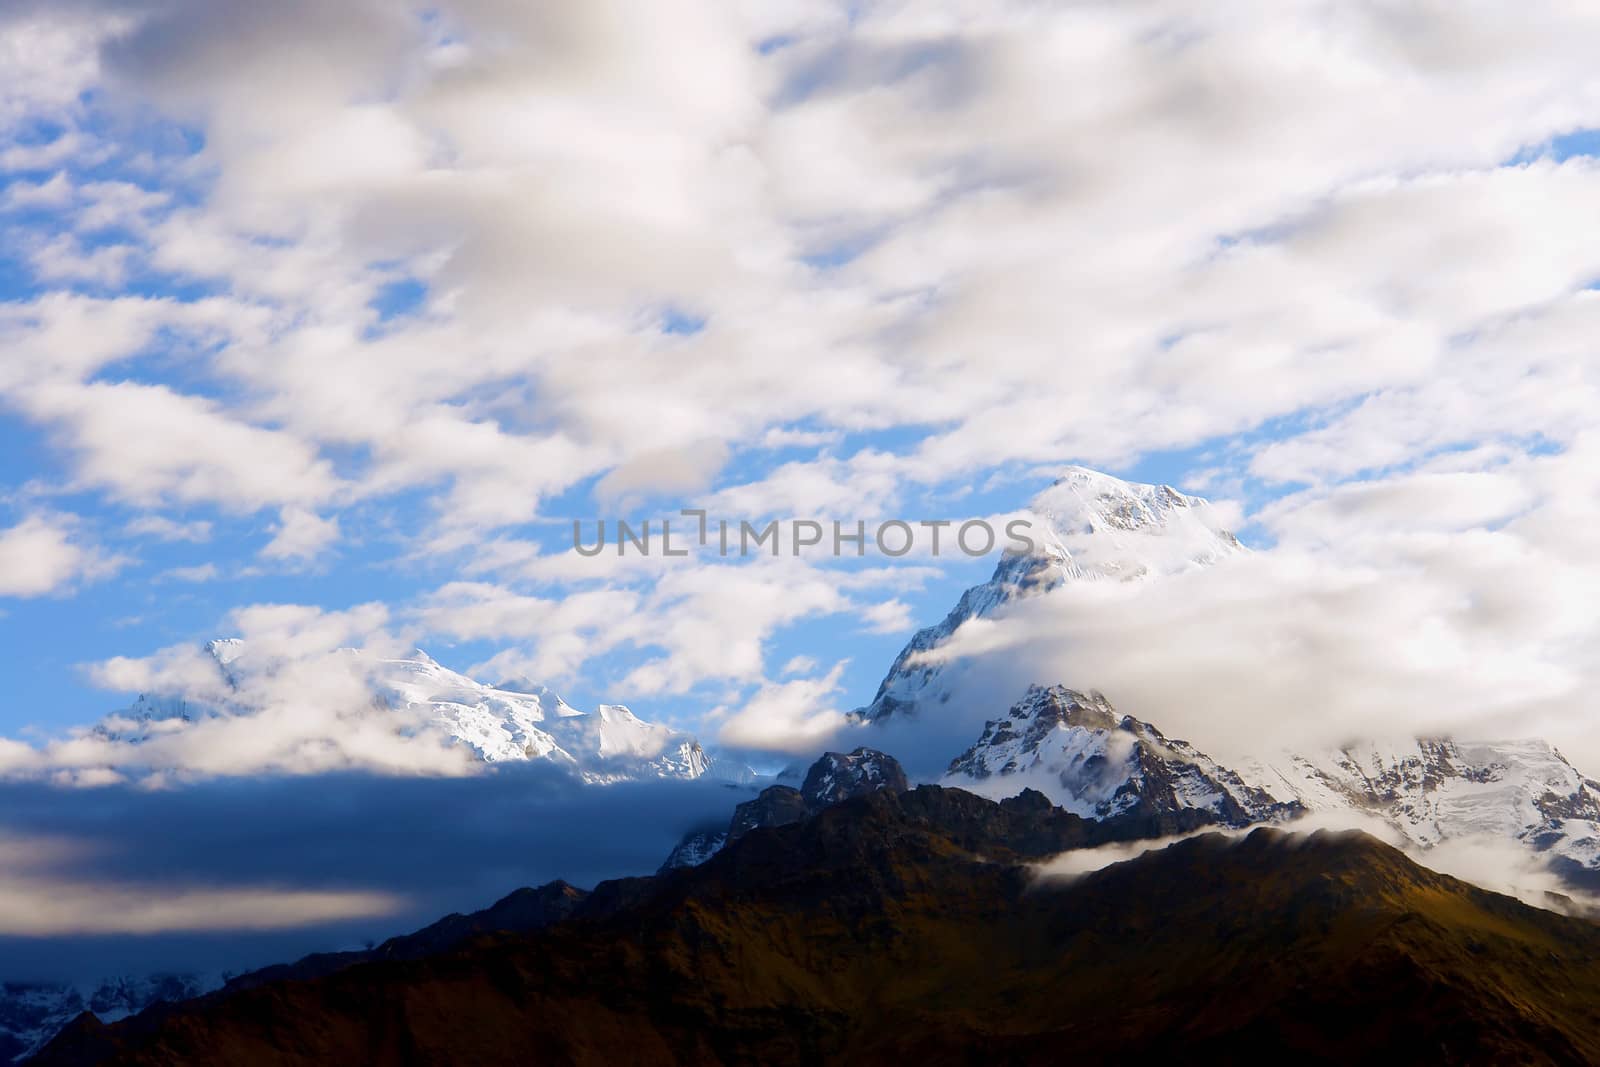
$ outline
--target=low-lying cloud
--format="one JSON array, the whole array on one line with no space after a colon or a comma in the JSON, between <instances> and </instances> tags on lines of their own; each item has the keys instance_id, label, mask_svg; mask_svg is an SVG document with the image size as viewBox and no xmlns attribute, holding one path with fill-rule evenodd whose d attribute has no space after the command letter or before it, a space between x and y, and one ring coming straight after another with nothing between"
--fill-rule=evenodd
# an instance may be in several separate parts
<instances>
[{"instance_id":1,"label":"low-lying cloud","mask_svg":"<svg viewBox=\"0 0 1600 1067\"><path fill-rule=\"evenodd\" d=\"M1600 907L1600 896L1575 888L1544 864L1538 853L1503 837L1484 835L1457 838L1424 848L1408 841L1383 820L1352 811L1310 814L1283 826L1299 840L1316 831L1363 832L1403 852L1417 864L1487 890L1515 898L1529 905L1572 915L1593 916ZM1123 861L1129 861L1193 837L1213 834L1239 841L1259 827L1213 828L1151 840L1113 843L1093 848L1067 851L1033 866L1034 876L1041 882L1070 882Z\"/></svg>"},{"instance_id":2,"label":"low-lying cloud","mask_svg":"<svg viewBox=\"0 0 1600 1067\"><path fill-rule=\"evenodd\" d=\"M605 878L652 873L687 828L723 818L750 792L720 784L667 782L588 787L551 767L509 764L472 779L400 778L344 773L313 778L231 779L154 792L126 785L75 791L35 782L0 785L0 981L102 976L120 971L254 966L322 949L343 948L420 927L449 912L483 908L512 889L562 878L585 887Z\"/></svg>"}]
</instances>

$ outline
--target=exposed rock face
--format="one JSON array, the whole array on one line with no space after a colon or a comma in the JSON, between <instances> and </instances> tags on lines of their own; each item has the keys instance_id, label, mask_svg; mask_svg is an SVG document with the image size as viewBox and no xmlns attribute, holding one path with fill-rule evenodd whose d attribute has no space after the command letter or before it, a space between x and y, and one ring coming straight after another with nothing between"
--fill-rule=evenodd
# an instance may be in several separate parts
<instances>
[{"instance_id":1,"label":"exposed rock face","mask_svg":"<svg viewBox=\"0 0 1600 1067\"><path fill-rule=\"evenodd\" d=\"M769 786L756 797L737 806L726 830L703 829L690 832L671 852L660 869L695 866L702 863L721 848L757 828L792 824L844 800L881 790L900 792L909 788L909 781L898 761L884 753L862 747L848 754L827 752L808 769L800 789L785 785Z\"/></svg>"},{"instance_id":2,"label":"exposed rock face","mask_svg":"<svg viewBox=\"0 0 1600 1067\"><path fill-rule=\"evenodd\" d=\"M1535 739L1477 743L1447 739L1415 739L1386 743L1370 742L1330 751L1293 754L1244 766L1240 769L1278 796L1294 799L1312 811L1352 810L1381 817L1418 846L1429 847L1451 840L1479 836L1519 842L1541 855L1558 874L1583 888L1600 888L1600 785L1574 768L1551 744Z\"/></svg>"},{"instance_id":3,"label":"exposed rock face","mask_svg":"<svg viewBox=\"0 0 1600 1067\"><path fill-rule=\"evenodd\" d=\"M812 808L802 792L787 786L775 785L763 790L756 798L737 805L726 834L728 841L736 840L752 830L762 826L779 826L799 821L811 813Z\"/></svg>"},{"instance_id":4,"label":"exposed rock face","mask_svg":"<svg viewBox=\"0 0 1600 1067\"><path fill-rule=\"evenodd\" d=\"M989 720L979 741L950 763L944 782L995 797L1011 795L1026 786L1039 790L1060 806L1088 818L1107 818L1131 812L1155 814L1191 809L1209 813L1221 824L1235 827L1293 817L1303 810L1298 803L1284 803L1184 741L1168 739L1153 725L1117 713L1100 693L1085 694L1060 686L1033 686L1003 719Z\"/></svg>"},{"instance_id":5,"label":"exposed rock face","mask_svg":"<svg viewBox=\"0 0 1600 1067\"><path fill-rule=\"evenodd\" d=\"M1404 838L1424 850L1451 840L1482 837L1521 843L1576 888L1600 888L1600 784L1582 775L1550 745L1534 740L1475 744L1444 739L1367 743L1330 751L1283 755L1227 768L1184 741L1167 738L1152 724L1118 713L1101 694L1036 685L1002 718L988 721L978 742L951 762L943 782L998 799L1027 787L1039 790L1066 809L1092 819L1132 812L1203 811L1229 827L1281 821L1306 813L1370 815L1389 824Z\"/></svg>"},{"instance_id":6,"label":"exposed rock face","mask_svg":"<svg viewBox=\"0 0 1600 1067\"><path fill-rule=\"evenodd\" d=\"M849 754L825 753L809 770L800 791L808 807L814 810L880 789L902 792L911 787L899 762L876 750L859 747Z\"/></svg>"}]
</instances>

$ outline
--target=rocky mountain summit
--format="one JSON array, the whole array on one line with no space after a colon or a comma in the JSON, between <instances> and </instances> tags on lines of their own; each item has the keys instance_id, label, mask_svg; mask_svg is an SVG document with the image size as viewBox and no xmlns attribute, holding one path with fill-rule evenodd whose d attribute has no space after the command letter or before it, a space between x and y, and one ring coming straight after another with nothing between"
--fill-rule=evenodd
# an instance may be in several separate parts
<instances>
[{"instance_id":1,"label":"rocky mountain summit","mask_svg":"<svg viewBox=\"0 0 1600 1067\"><path fill-rule=\"evenodd\" d=\"M1472 744L1448 740L1411 740L1387 745L1368 743L1325 752L1288 753L1227 768L1188 743L1167 738L1153 725L1117 712L1102 694L1035 685L1003 718L988 721L979 740L951 762L941 782L998 799L1034 788L1067 810L1097 820L1131 812L1201 811L1230 827L1282 822L1304 815L1378 819L1418 849L1474 839L1517 843L1575 888L1600 889L1600 785L1580 773L1552 747L1538 740Z\"/></svg>"},{"instance_id":2,"label":"rocky mountain summit","mask_svg":"<svg viewBox=\"0 0 1600 1067\"><path fill-rule=\"evenodd\" d=\"M800 789L780 784L767 787L755 798L738 805L727 827L691 830L673 850L662 865L662 870L696 866L758 827L780 826L797 822L845 800L882 790L898 793L911 788L906 774L897 760L879 751L860 747L849 753L827 752L809 767Z\"/></svg>"},{"instance_id":3,"label":"rocky mountain summit","mask_svg":"<svg viewBox=\"0 0 1600 1067\"><path fill-rule=\"evenodd\" d=\"M1154 725L1117 713L1101 693L1084 694L1061 686L1033 686L1003 719L988 721L978 742L951 762L943 782L986 795L1009 796L1024 788L1035 788L1062 807L1088 818L1102 819L1130 812L1159 813L1190 809L1212 813L1220 824L1237 827L1292 818L1305 810L1298 801L1283 802L1185 742L1168 739Z\"/></svg>"},{"instance_id":4,"label":"rocky mountain summit","mask_svg":"<svg viewBox=\"0 0 1600 1067\"><path fill-rule=\"evenodd\" d=\"M1318 751L1256 753L1227 767L1186 742L1169 739L1150 721L1119 714L1085 679L1034 678L1022 699L1007 709L991 687L961 683L978 667L974 660L930 661L925 657L971 620L1003 615L1017 601L1050 593L1068 597L1077 583L1156 580L1224 562L1246 551L1205 501L1165 486L1130 483L1085 468L1071 468L1027 506L1038 542L1033 552L1004 556L987 583L968 589L941 623L916 633L895 660L871 703L855 712L857 721L880 724L948 714L955 699L987 720L979 739L950 762L942 782L1000 799L1030 787L1084 817L1101 818L1132 810L1208 812L1226 826L1282 821L1302 814L1382 821L1405 841L1424 849L1473 838L1516 843L1574 887L1600 889L1600 786L1573 767L1556 749L1541 740L1373 739Z\"/></svg>"}]
</instances>

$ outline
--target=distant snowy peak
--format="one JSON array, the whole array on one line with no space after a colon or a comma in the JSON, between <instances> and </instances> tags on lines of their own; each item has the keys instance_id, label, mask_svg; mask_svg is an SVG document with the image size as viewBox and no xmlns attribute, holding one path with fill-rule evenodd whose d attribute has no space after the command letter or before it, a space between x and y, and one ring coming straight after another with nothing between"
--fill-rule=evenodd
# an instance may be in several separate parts
<instances>
[{"instance_id":1,"label":"distant snowy peak","mask_svg":"<svg viewBox=\"0 0 1600 1067\"><path fill-rule=\"evenodd\" d=\"M1018 599L1042 594L1071 582L1150 579L1204 567L1246 551L1234 535L1222 527L1209 502L1165 486L1132 483L1082 467L1073 467L1031 500L1026 510L1035 547L1032 552L1004 554L989 581L967 590L942 622L917 632L898 655L870 704L854 714L872 722L948 701L954 683L948 666L918 662L918 656L943 644L969 619L986 617Z\"/></svg>"},{"instance_id":2,"label":"distant snowy peak","mask_svg":"<svg viewBox=\"0 0 1600 1067\"><path fill-rule=\"evenodd\" d=\"M519 680L515 691L487 685L443 666L419 649L399 658L383 658L352 650L340 650L368 701L359 714L392 714L395 730L412 735L435 734L469 749L475 757L489 763L542 760L568 768L593 785L648 778L698 778L713 771L713 760L693 736L664 725L647 722L622 705L607 704L590 713L574 708L549 688ZM179 694L141 695L130 708L104 719L94 732L105 738L135 743L209 717L249 715L261 710L251 704L257 680L274 672L276 664L253 662L250 649L239 639L220 639L203 646L219 670L222 698L202 699Z\"/></svg>"},{"instance_id":3,"label":"distant snowy peak","mask_svg":"<svg viewBox=\"0 0 1600 1067\"><path fill-rule=\"evenodd\" d=\"M1157 815L1186 810L1204 811L1221 824L1236 826L1288 818L1300 813L1299 804L1282 802L1264 790L1250 784L1186 742L1166 738L1154 725L1117 713L1101 694L1080 692L1061 686L1034 687L1001 719L988 721L978 742L951 762L943 782L1001 800L1028 788L1036 789L1061 807L1087 818L1102 819L1132 813Z\"/></svg>"},{"instance_id":4,"label":"distant snowy peak","mask_svg":"<svg viewBox=\"0 0 1600 1067\"><path fill-rule=\"evenodd\" d=\"M1312 811L1352 810L1378 816L1415 844L1426 847L1461 838L1486 837L1516 841L1544 855L1558 873L1592 889L1600 889L1600 784L1580 773L1554 747L1541 740L1466 742L1447 739L1425 739L1380 743L1369 742L1333 750L1292 755L1244 766L1243 770L1278 795L1294 798Z\"/></svg>"},{"instance_id":5,"label":"distant snowy peak","mask_svg":"<svg viewBox=\"0 0 1600 1067\"><path fill-rule=\"evenodd\" d=\"M670 870L699 866L718 852L726 845L728 838L726 830L703 830L687 833L668 855L666 859L658 869L658 873Z\"/></svg>"},{"instance_id":6,"label":"distant snowy peak","mask_svg":"<svg viewBox=\"0 0 1600 1067\"><path fill-rule=\"evenodd\" d=\"M1192 809L1208 812L1217 822L1236 827L1309 815L1375 817L1420 849L1477 837L1519 843L1572 884L1600 891L1600 784L1578 772L1554 747L1537 740L1479 743L1440 739L1357 744L1327 751L1289 754L1225 767L1187 743L1165 737L1154 725L1117 713L1103 695L1035 685L1003 718L988 721L978 742L951 762L942 782L1000 800L1032 787L1069 811L1097 820L1128 813L1163 814Z\"/></svg>"},{"instance_id":7,"label":"distant snowy peak","mask_svg":"<svg viewBox=\"0 0 1600 1067\"><path fill-rule=\"evenodd\" d=\"M89 1010L102 1022L109 1023L131 1016L156 1003L183 1001L221 987L222 975L197 976L176 974L120 977L85 985L70 983L0 983L0 1064L23 1063L77 1016Z\"/></svg>"}]
</instances>

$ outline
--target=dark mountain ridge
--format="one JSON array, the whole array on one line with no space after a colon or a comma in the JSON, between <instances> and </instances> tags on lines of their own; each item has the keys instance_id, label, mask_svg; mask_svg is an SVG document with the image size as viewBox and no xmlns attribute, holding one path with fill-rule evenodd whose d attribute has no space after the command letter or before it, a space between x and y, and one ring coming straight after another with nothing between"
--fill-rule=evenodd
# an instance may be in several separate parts
<instances>
[{"instance_id":1,"label":"dark mountain ridge","mask_svg":"<svg viewBox=\"0 0 1600 1067\"><path fill-rule=\"evenodd\" d=\"M882 789L901 793L909 788L908 778L899 762L885 753L860 746L850 753L826 752L810 766L799 788L781 784L768 787L754 798L738 805L726 826L709 826L688 832L668 856L660 870L699 865L726 845L758 827L783 825L801 820L844 800Z\"/></svg>"},{"instance_id":2,"label":"dark mountain ridge","mask_svg":"<svg viewBox=\"0 0 1600 1067\"><path fill-rule=\"evenodd\" d=\"M1034 792L998 804L959 790L925 786L906 793L876 789L793 824L755 828L700 866L599 885L563 919L530 932L485 934L420 958L370 959L318 977L273 980L150 1011L109 1027L85 1015L42 1052L38 1064L613 1063L1033 1063L1161 1056L1188 1063L1254 1062L1270 1054L1312 1064L1350 1061L1600 1063L1600 927L1523 905L1425 869L1367 835L1256 830L1240 840L1202 834L1075 879L1041 877L1035 863L1064 850L1194 828L1159 819L1088 821L1055 808Z\"/></svg>"}]
</instances>

